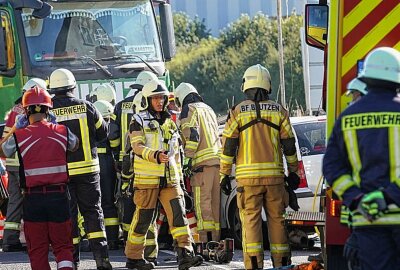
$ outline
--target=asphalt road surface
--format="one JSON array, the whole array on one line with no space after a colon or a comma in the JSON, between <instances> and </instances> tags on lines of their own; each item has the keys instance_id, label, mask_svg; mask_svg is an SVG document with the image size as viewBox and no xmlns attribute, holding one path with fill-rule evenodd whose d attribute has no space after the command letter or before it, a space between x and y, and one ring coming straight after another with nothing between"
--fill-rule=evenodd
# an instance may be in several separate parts
<instances>
[{"instance_id":1,"label":"asphalt road surface","mask_svg":"<svg viewBox=\"0 0 400 270\"><path fill-rule=\"evenodd\" d=\"M27 253L23 252L5 253L1 251L0 254L0 270L24 270L30 269L29 259ZM241 250L235 250L235 254L231 263L227 264L217 264L210 262L206 262L202 265L193 269L203 270L220 269L244 269L243 259ZM169 270L177 270L177 265L176 258L173 251L165 250L160 250L158 262L156 269ZM320 248L314 248L311 250L296 250L292 251L292 261L295 265L307 262L308 255L318 253ZM110 251L110 259L114 269L127 269L125 266L126 257L124 255L123 250L118 250L116 251ZM81 263L79 269L96 270L96 266L91 253L89 252L83 252L81 255ZM265 251L264 269L272 268L269 251ZM54 256L50 253L49 258L50 264L52 269L56 269L56 264L54 260Z\"/></svg>"}]
</instances>

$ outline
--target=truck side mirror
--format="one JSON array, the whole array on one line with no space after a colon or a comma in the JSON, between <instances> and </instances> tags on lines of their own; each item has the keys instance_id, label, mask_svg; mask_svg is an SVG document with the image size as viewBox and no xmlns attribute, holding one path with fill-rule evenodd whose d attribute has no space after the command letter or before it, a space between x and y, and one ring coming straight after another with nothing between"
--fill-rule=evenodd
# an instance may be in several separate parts
<instances>
[{"instance_id":1,"label":"truck side mirror","mask_svg":"<svg viewBox=\"0 0 400 270\"><path fill-rule=\"evenodd\" d=\"M176 52L175 36L174 34L173 19L172 14L171 5L166 3L160 3L159 8L160 19L161 31L162 46L164 54L165 60L168 61L172 59L175 56Z\"/></svg>"},{"instance_id":2,"label":"truck side mirror","mask_svg":"<svg viewBox=\"0 0 400 270\"><path fill-rule=\"evenodd\" d=\"M6 49L5 36L5 32L1 22L1 16L0 18L0 71L7 71L8 61L7 53Z\"/></svg>"},{"instance_id":3,"label":"truck side mirror","mask_svg":"<svg viewBox=\"0 0 400 270\"><path fill-rule=\"evenodd\" d=\"M306 39L306 43L309 45L323 50L327 43L328 18L328 14L329 10L327 5L311 4L306 5L305 19Z\"/></svg>"}]
</instances>

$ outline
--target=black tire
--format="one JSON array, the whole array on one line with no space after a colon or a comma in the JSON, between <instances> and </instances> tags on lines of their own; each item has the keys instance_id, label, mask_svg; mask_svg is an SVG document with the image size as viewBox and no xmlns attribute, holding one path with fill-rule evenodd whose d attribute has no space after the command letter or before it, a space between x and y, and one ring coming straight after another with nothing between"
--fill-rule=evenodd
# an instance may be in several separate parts
<instances>
[{"instance_id":1,"label":"black tire","mask_svg":"<svg viewBox=\"0 0 400 270\"><path fill-rule=\"evenodd\" d=\"M229 207L228 217L229 225L230 223L229 237L233 238L234 240L236 250L237 249L242 249L242 227L240 219L239 212L238 208L236 204L236 196L232 201ZM264 250L269 250L269 246L268 231L266 223L262 221L262 225L263 241Z\"/></svg>"},{"instance_id":2,"label":"black tire","mask_svg":"<svg viewBox=\"0 0 400 270\"><path fill-rule=\"evenodd\" d=\"M326 256L324 256L326 270L347 270L349 269L346 261L344 257L343 256L343 246L331 245L330 246L326 246Z\"/></svg>"}]
</instances>

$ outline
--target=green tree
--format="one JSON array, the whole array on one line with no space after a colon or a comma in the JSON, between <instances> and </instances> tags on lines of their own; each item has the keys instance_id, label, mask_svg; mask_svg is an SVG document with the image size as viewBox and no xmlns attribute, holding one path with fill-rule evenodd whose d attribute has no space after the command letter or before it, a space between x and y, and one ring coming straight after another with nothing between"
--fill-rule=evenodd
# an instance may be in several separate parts
<instances>
[{"instance_id":1,"label":"green tree","mask_svg":"<svg viewBox=\"0 0 400 270\"><path fill-rule=\"evenodd\" d=\"M243 73L250 66L258 63L267 67L271 73L272 83L272 93L270 98L276 100L279 87L279 72L277 42L277 21L260 13L251 18L247 15L242 15L239 19L223 30L217 39L207 38L200 38L198 43L194 42L189 46L180 46L177 55L168 65L175 83L186 82L192 83L196 87L207 103L220 113L226 113L227 108L227 100L230 104L233 98L237 104L244 96L240 89ZM289 110L295 109L297 104L304 106L305 103L301 53L300 34L299 30L302 25L303 19L299 16L293 15L283 20L283 29L285 72L286 102L290 105ZM182 31L175 29L176 33Z\"/></svg>"},{"instance_id":2,"label":"green tree","mask_svg":"<svg viewBox=\"0 0 400 270\"><path fill-rule=\"evenodd\" d=\"M205 26L204 20L205 19L201 20L196 16L193 20L185 13L180 12L175 14L173 18L174 24L176 42L178 47L192 46L190 45L200 43L200 40L208 38L211 36L211 31Z\"/></svg>"}]
</instances>

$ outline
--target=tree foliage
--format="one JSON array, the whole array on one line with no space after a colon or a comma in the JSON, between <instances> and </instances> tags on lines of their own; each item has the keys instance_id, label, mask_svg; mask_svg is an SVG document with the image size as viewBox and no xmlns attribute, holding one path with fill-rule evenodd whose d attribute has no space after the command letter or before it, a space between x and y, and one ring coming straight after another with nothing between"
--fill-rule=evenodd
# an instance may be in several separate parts
<instances>
[{"instance_id":1,"label":"tree foliage","mask_svg":"<svg viewBox=\"0 0 400 270\"><path fill-rule=\"evenodd\" d=\"M176 56L168 65L173 79L176 85L182 82L188 82L193 84L208 104L218 112L224 114L228 108L227 101L231 105L233 100L237 103L244 98L240 88L244 71L250 66L258 63L263 65L269 69L272 80L272 93L270 98L276 100L279 87L278 40L277 21L260 13L251 18L247 15L243 15L236 21L223 30L218 38L213 38L202 34L210 32L194 31L190 28L178 29L182 27L193 24L187 16L179 14L174 16L178 43L178 52ZM305 103L301 52L300 29L304 21L301 16L292 15L282 20L283 33L285 72L286 101L289 106L289 110L296 109L297 104L304 107ZM195 29L207 29L203 26L198 25L198 19ZM189 37L184 37L187 33ZM178 15L179 19L175 20Z\"/></svg>"}]
</instances>

